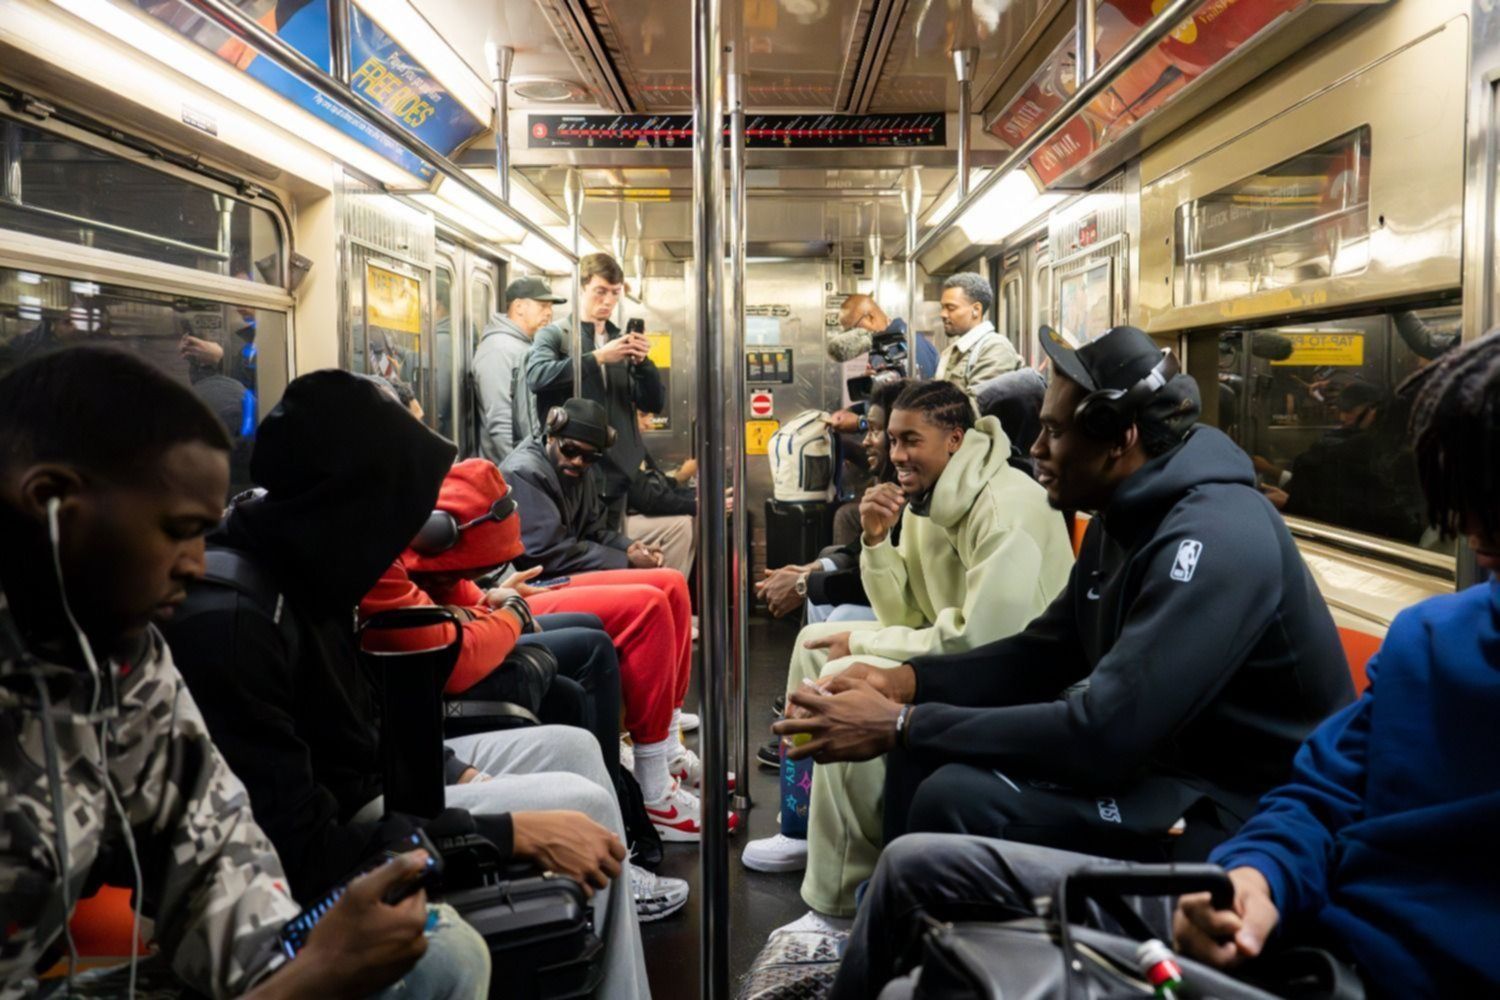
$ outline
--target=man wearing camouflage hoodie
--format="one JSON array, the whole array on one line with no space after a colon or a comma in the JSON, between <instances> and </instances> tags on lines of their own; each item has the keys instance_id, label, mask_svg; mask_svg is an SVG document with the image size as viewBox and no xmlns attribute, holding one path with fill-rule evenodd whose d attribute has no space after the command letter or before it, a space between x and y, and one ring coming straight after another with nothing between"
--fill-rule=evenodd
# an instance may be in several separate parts
<instances>
[{"instance_id":1,"label":"man wearing camouflage hoodie","mask_svg":"<svg viewBox=\"0 0 1500 1000\"><path fill-rule=\"evenodd\" d=\"M486 995L489 960L483 941L443 907L430 918L423 892L388 906L385 893L418 873L426 859L415 851L358 880L325 916L293 962L279 948L278 931L297 912L276 854L253 818L245 790L218 753L152 619L170 616L188 581L204 572L204 533L217 522L228 485L229 441L217 419L190 391L131 354L77 347L28 363L0 380L0 862L0 999L43 994L37 974L65 956L71 983L77 963L67 926L74 903L103 882L134 886L135 923L152 919L160 957L124 970L117 989L184 986L213 997L355 997L392 989L455 1000Z\"/></svg>"}]
</instances>

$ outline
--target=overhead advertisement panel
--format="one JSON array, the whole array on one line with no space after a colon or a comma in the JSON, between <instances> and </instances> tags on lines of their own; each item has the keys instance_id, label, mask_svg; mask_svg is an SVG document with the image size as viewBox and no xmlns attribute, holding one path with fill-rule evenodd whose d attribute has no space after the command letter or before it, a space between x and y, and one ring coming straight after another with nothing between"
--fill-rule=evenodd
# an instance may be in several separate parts
<instances>
[{"instance_id":1,"label":"overhead advertisement panel","mask_svg":"<svg viewBox=\"0 0 1500 1000\"><path fill-rule=\"evenodd\" d=\"M353 90L383 113L445 155L453 155L485 127L370 18L351 6L350 57ZM403 169L427 182L435 176L435 170L342 104L331 100L179 0L132 0L136 7L229 63L289 101L351 137ZM333 72L328 0L234 0L235 5L252 16L264 27L326 72Z\"/></svg>"},{"instance_id":2,"label":"overhead advertisement panel","mask_svg":"<svg viewBox=\"0 0 1500 1000\"><path fill-rule=\"evenodd\" d=\"M1307 5L1311 0L1207 0L1190 19L1130 66L1113 85L1062 126L1029 160L1030 168L1041 185L1050 185L1170 102L1195 81L1281 18ZM1076 39L1071 35L1062 41L1021 90L989 126L989 132L1013 148L1029 137L1075 92ZM1119 52L1135 34L1165 6L1165 0L1098 0L1096 55L1100 66Z\"/></svg>"}]
</instances>

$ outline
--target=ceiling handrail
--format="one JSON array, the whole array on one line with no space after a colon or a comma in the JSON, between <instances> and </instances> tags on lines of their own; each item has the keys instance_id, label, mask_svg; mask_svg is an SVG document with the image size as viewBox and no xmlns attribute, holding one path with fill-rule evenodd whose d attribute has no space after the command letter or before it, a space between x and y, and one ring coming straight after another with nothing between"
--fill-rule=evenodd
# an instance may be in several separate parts
<instances>
[{"instance_id":1,"label":"ceiling handrail","mask_svg":"<svg viewBox=\"0 0 1500 1000\"><path fill-rule=\"evenodd\" d=\"M913 246L906 246L901 259L923 254L945 235L968 210L976 205L1002 180L1023 164L1065 124L1118 79L1129 65L1161 41L1184 21L1192 9L1201 5L1205 0L1172 0L1161 11L1132 36L1125 46L1082 83L1045 122L1023 141L997 166L976 183L942 220L919 237Z\"/></svg>"}]
</instances>

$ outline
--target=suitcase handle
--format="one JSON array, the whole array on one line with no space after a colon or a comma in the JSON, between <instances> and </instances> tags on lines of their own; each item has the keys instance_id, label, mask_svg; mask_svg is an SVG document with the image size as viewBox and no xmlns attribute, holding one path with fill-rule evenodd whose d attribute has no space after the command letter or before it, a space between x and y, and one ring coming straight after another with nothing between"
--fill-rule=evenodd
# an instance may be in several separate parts
<instances>
[{"instance_id":1,"label":"suitcase handle","mask_svg":"<svg viewBox=\"0 0 1500 1000\"><path fill-rule=\"evenodd\" d=\"M1178 864L1138 864L1126 866L1089 865L1072 872L1064 881L1062 887L1071 902L1095 899L1104 894L1117 897L1126 895L1145 896L1182 895L1201 892L1210 892L1212 904L1216 910L1227 910L1233 905L1234 887L1224 870L1216 865L1201 863ZM1065 896L1059 891L1060 908Z\"/></svg>"}]
</instances>

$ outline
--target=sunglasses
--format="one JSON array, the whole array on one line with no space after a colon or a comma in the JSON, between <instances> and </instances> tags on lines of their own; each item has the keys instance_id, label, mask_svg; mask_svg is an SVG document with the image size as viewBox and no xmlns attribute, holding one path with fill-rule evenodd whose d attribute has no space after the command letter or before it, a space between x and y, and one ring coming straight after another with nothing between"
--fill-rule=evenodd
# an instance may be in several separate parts
<instances>
[{"instance_id":1,"label":"sunglasses","mask_svg":"<svg viewBox=\"0 0 1500 1000\"><path fill-rule=\"evenodd\" d=\"M569 441L563 441L558 444L560 453L569 459L582 459L585 464L591 465L600 460L603 456L602 452L581 447Z\"/></svg>"}]
</instances>

